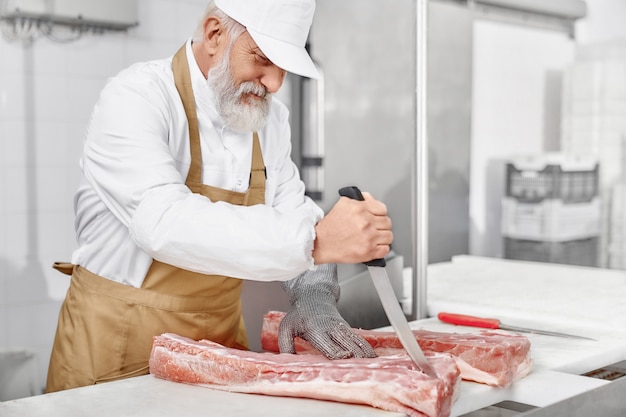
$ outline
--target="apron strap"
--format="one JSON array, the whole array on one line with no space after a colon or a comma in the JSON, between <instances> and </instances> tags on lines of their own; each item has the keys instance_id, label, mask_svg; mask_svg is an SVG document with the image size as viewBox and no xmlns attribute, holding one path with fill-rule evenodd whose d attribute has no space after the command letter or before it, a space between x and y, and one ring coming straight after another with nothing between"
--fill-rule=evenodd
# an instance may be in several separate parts
<instances>
[{"instance_id":1,"label":"apron strap","mask_svg":"<svg viewBox=\"0 0 626 417\"><path fill-rule=\"evenodd\" d=\"M196 183L202 183L202 158L197 115L191 80L186 53L186 44L184 44L174 56L172 64L176 88L182 101L188 122L190 141L191 162L187 180Z\"/></svg>"},{"instance_id":2,"label":"apron strap","mask_svg":"<svg viewBox=\"0 0 626 417\"><path fill-rule=\"evenodd\" d=\"M264 184L267 177L266 169L263 158L258 133L254 131L253 136L253 148L251 168L251 173L250 186L256 188Z\"/></svg>"},{"instance_id":3,"label":"apron strap","mask_svg":"<svg viewBox=\"0 0 626 417\"><path fill-rule=\"evenodd\" d=\"M189 131L191 159L190 168L185 183L189 186L202 184L202 159L199 130L195 101L186 53L186 43L177 52L174 56L172 63L174 78L176 87L183 104L187 118ZM265 181L267 177L264 162L262 155L258 133L254 131L253 136L253 148L250 178L250 187L248 193L252 190L262 190L264 195ZM255 203L258 203L258 198L255 198ZM248 198L244 198L244 202L247 202Z\"/></svg>"},{"instance_id":4,"label":"apron strap","mask_svg":"<svg viewBox=\"0 0 626 417\"><path fill-rule=\"evenodd\" d=\"M263 204L265 195L265 183L267 176L259 140L258 133L254 131L253 136L253 147L250 180L249 188L245 194L243 202L243 205L248 205Z\"/></svg>"}]
</instances>

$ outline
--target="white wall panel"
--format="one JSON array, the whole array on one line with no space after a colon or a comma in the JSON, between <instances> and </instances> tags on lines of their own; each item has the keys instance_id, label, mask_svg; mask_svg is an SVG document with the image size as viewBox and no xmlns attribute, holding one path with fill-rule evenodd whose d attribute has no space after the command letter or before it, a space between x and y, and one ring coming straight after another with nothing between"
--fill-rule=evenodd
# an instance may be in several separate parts
<instances>
[{"instance_id":1,"label":"white wall panel","mask_svg":"<svg viewBox=\"0 0 626 417\"><path fill-rule=\"evenodd\" d=\"M560 101L560 78L553 75L561 73L574 59L574 42L565 33L488 21L476 20L474 27L473 81L471 171L470 178L470 254L485 256L501 256L500 209L501 198L504 192L504 161L512 155L542 152L546 150L547 144L559 143L559 132L545 127L549 124L558 123L561 109L546 105L555 101L548 93L556 94L556 102ZM555 137L545 137L550 133Z\"/></svg>"}]
</instances>

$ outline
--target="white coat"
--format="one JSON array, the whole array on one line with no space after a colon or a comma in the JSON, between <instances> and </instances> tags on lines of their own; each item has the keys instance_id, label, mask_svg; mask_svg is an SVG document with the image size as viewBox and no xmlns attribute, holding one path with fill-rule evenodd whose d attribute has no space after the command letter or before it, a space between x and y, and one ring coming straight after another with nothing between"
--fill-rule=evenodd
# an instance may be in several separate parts
<instances>
[{"instance_id":1,"label":"white coat","mask_svg":"<svg viewBox=\"0 0 626 417\"><path fill-rule=\"evenodd\" d=\"M274 98L267 123L259 133L267 173L265 205L245 207L210 201L184 186L190 160L188 128L183 106L174 84L170 58L135 64L108 81L99 98L92 115L80 163L82 177L75 197L76 227L78 246L71 261L96 274L124 284L140 287L153 258L192 271L261 281L287 280L313 267L312 253L316 223L323 217L323 211L304 194L304 185L290 156L291 142L287 107ZM251 159L252 133L240 134L226 128L217 114L213 95L193 56L190 39L187 46L192 83L197 107L203 162L203 183L243 193L248 187Z\"/></svg>"}]
</instances>

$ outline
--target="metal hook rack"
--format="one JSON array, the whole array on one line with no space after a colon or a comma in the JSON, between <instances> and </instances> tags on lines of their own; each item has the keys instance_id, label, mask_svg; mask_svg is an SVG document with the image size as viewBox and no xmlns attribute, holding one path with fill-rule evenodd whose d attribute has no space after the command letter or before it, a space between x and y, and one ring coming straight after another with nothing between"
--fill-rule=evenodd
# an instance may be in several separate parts
<instances>
[{"instance_id":1,"label":"metal hook rack","mask_svg":"<svg viewBox=\"0 0 626 417\"><path fill-rule=\"evenodd\" d=\"M25 40L32 41L39 37L45 37L55 42L65 43L77 40L86 34L100 35L109 32L124 32L138 25L137 16L137 1L117 0L104 3L96 0L38 0L34 1L12 0L0 0L0 27L2 36L9 40Z\"/></svg>"}]
</instances>

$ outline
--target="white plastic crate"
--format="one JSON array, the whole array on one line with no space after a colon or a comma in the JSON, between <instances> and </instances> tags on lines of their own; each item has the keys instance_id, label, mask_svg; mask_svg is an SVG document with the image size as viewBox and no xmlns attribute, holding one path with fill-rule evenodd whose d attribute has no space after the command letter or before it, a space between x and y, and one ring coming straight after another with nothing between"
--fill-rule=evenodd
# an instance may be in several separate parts
<instances>
[{"instance_id":1,"label":"white plastic crate","mask_svg":"<svg viewBox=\"0 0 626 417\"><path fill-rule=\"evenodd\" d=\"M599 166L596 158L588 156L570 155L558 153L544 153L546 154L525 155L512 158L507 164L506 171L506 197L515 199L524 203L536 203L549 199L560 200L564 203L573 203L588 202L598 196L599 178Z\"/></svg>"},{"instance_id":2,"label":"white plastic crate","mask_svg":"<svg viewBox=\"0 0 626 417\"><path fill-rule=\"evenodd\" d=\"M601 230L601 201L599 195L599 166L595 157L570 155L559 153L540 154L514 157L507 163L506 192L502 200L502 235L508 238L549 242L562 242L597 237Z\"/></svg>"},{"instance_id":3,"label":"white plastic crate","mask_svg":"<svg viewBox=\"0 0 626 417\"><path fill-rule=\"evenodd\" d=\"M566 204L559 200L544 200L538 203L521 203L513 198L504 198L502 202L502 235L509 238L550 242L561 242L596 237L600 234L601 226L601 209L600 200L598 196L587 203Z\"/></svg>"}]
</instances>

